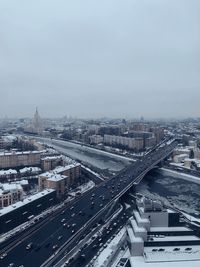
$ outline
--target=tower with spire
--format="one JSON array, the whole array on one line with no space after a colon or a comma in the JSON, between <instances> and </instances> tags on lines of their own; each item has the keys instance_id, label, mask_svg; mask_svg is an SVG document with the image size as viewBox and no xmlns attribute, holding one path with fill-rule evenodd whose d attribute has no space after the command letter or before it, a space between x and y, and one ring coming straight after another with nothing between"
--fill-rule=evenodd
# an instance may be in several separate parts
<instances>
[{"instance_id":1,"label":"tower with spire","mask_svg":"<svg viewBox=\"0 0 200 267\"><path fill-rule=\"evenodd\" d=\"M32 123L33 130L34 132L39 134L40 133L42 132L42 127L43 129L42 124L42 120L40 116L39 115L38 109L36 106L36 109Z\"/></svg>"}]
</instances>

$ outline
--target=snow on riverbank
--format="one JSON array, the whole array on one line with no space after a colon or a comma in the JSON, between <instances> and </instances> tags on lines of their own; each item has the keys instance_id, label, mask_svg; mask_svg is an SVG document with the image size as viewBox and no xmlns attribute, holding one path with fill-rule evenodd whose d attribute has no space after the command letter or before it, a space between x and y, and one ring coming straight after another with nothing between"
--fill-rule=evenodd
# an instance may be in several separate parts
<instances>
[{"instance_id":1,"label":"snow on riverbank","mask_svg":"<svg viewBox=\"0 0 200 267\"><path fill-rule=\"evenodd\" d=\"M104 181L104 179L97 173L93 171L89 168L83 165L81 165L81 167L94 175L101 180Z\"/></svg>"},{"instance_id":2,"label":"snow on riverbank","mask_svg":"<svg viewBox=\"0 0 200 267\"><path fill-rule=\"evenodd\" d=\"M164 168L161 168L161 170L167 173L177 174L176 175L175 177L174 175L174 178L188 180L186 181L191 181L195 183L200 184L200 178L195 176L183 173L181 173L177 171L172 170Z\"/></svg>"}]
</instances>

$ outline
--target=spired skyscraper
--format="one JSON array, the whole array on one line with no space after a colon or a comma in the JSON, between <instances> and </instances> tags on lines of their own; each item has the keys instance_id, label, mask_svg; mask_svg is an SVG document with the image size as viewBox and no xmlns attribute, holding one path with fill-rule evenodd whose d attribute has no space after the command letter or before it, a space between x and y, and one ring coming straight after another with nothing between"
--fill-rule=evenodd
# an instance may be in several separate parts
<instances>
[{"instance_id":1,"label":"spired skyscraper","mask_svg":"<svg viewBox=\"0 0 200 267\"><path fill-rule=\"evenodd\" d=\"M27 132L35 134L41 134L44 129L43 128L43 122L39 114L38 109L36 106L36 110L33 118L28 126L28 128L27 126L24 130Z\"/></svg>"},{"instance_id":2,"label":"spired skyscraper","mask_svg":"<svg viewBox=\"0 0 200 267\"><path fill-rule=\"evenodd\" d=\"M33 128L34 129L37 134L38 132L38 134L42 132L43 128L42 130L43 126L42 128L42 120L39 115L37 107L36 108L36 109L33 120L32 124Z\"/></svg>"}]
</instances>

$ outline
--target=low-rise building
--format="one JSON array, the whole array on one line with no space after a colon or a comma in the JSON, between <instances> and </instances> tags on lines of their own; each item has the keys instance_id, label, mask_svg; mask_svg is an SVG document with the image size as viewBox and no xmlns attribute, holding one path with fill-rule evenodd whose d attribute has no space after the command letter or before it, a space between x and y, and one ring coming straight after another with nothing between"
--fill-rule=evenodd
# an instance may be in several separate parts
<instances>
[{"instance_id":1,"label":"low-rise building","mask_svg":"<svg viewBox=\"0 0 200 267\"><path fill-rule=\"evenodd\" d=\"M5 184L0 184L0 208L6 207L14 203L23 199L23 189L21 185L17 183L3 183Z\"/></svg>"},{"instance_id":2,"label":"low-rise building","mask_svg":"<svg viewBox=\"0 0 200 267\"><path fill-rule=\"evenodd\" d=\"M57 167L55 166L61 165L63 164L63 160L62 156L47 156L49 157L45 157L41 159L41 166L43 171L47 171L52 170L55 168Z\"/></svg>"},{"instance_id":3,"label":"low-rise building","mask_svg":"<svg viewBox=\"0 0 200 267\"><path fill-rule=\"evenodd\" d=\"M197 148L197 141L195 140L190 140L189 142L189 146L193 148Z\"/></svg>"},{"instance_id":4,"label":"low-rise building","mask_svg":"<svg viewBox=\"0 0 200 267\"><path fill-rule=\"evenodd\" d=\"M195 148L194 150L193 148L194 158L196 159L200 159L200 149L199 148Z\"/></svg>"},{"instance_id":5,"label":"low-rise building","mask_svg":"<svg viewBox=\"0 0 200 267\"><path fill-rule=\"evenodd\" d=\"M78 182L81 174L81 164L79 163L73 163L75 164L71 164L64 166L59 166L56 168L54 170L55 173L67 176L68 178L69 183L69 187L73 185L74 185L74 183Z\"/></svg>"},{"instance_id":6,"label":"low-rise building","mask_svg":"<svg viewBox=\"0 0 200 267\"><path fill-rule=\"evenodd\" d=\"M0 153L0 168L14 168L24 166L35 166L40 165L41 152L37 151L29 151L19 152L14 151L10 152L6 152Z\"/></svg>"},{"instance_id":7,"label":"low-rise building","mask_svg":"<svg viewBox=\"0 0 200 267\"><path fill-rule=\"evenodd\" d=\"M185 147L179 147L175 149L174 148L173 155L174 156L182 154L187 154L189 158L191 152L191 148Z\"/></svg>"},{"instance_id":8,"label":"low-rise building","mask_svg":"<svg viewBox=\"0 0 200 267\"><path fill-rule=\"evenodd\" d=\"M12 147L14 141L17 139L16 136L10 135L4 135L6 136L1 136L0 139L0 149L6 149Z\"/></svg>"},{"instance_id":9,"label":"low-rise building","mask_svg":"<svg viewBox=\"0 0 200 267\"><path fill-rule=\"evenodd\" d=\"M51 174L51 175L46 181L46 188L51 189L55 189L57 194L57 197L60 198L66 194L69 184L68 186L68 177L63 175L57 174Z\"/></svg>"},{"instance_id":10,"label":"low-rise building","mask_svg":"<svg viewBox=\"0 0 200 267\"><path fill-rule=\"evenodd\" d=\"M188 154L178 154L180 155L175 155L173 159L175 163L179 163L184 162L187 158L188 160Z\"/></svg>"},{"instance_id":11,"label":"low-rise building","mask_svg":"<svg viewBox=\"0 0 200 267\"><path fill-rule=\"evenodd\" d=\"M7 170L0 170L0 182L6 181L17 178L17 171L13 169L9 169Z\"/></svg>"},{"instance_id":12,"label":"low-rise building","mask_svg":"<svg viewBox=\"0 0 200 267\"><path fill-rule=\"evenodd\" d=\"M91 144L95 144L96 145L102 143L103 143L103 137L100 135L93 135L89 137L90 141Z\"/></svg>"},{"instance_id":13,"label":"low-rise building","mask_svg":"<svg viewBox=\"0 0 200 267\"><path fill-rule=\"evenodd\" d=\"M69 179L67 176L58 174L54 172L47 172L42 174L41 174L38 179L39 189L41 191L48 188L49 189L55 189L57 193L57 197L60 198L65 195L69 186Z\"/></svg>"},{"instance_id":14,"label":"low-rise building","mask_svg":"<svg viewBox=\"0 0 200 267\"><path fill-rule=\"evenodd\" d=\"M26 176L38 175L38 174L42 172L42 170L38 167L25 167L19 170L19 172L21 177Z\"/></svg>"},{"instance_id":15,"label":"low-rise building","mask_svg":"<svg viewBox=\"0 0 200 267\"><path fill-rule=\"evenodd\" d=\"M62 197L72 185L76 182L77 182L79 177L80 177L81 171L81 164L77 163L76 164L72 164L65 166L60 166L53 170L53 171L40 174L38 178L39 190L43 190L47 188L49 188L56 189L58 197Z\"/></svg>"}]
</instances>

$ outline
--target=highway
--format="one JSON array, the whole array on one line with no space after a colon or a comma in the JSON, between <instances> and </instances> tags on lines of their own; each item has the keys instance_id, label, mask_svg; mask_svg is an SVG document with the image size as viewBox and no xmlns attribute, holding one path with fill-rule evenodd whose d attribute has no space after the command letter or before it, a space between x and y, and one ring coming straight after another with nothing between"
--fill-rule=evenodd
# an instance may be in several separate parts
<instances>
[{"instance_id":1,"label":"highway","mask_svg":"<svg viewBox=\"0 0 200 267\"><path fill-rule=\"evenodd\" d=\"M115 218L111 220L100 228L99 230L92 234L90 238L85 240L84 245L81 246L76 249L77 253L68 259L63 265L63 266L72 267L80 267L85 266L91 262L95 255L98 255L99 250L101 250L107 247L107 243L111 241L113 237L117 234L126 223L127 219L131 217L131 209L126 209L124 206L123 209L119 212Z\"/></svg>"},{"instance_id":2,"label":"highway","mask_svg":"<svg viewBox=\"0 0 200 267\"><path fill-rule=\"evenodd\" d=\"M117 175L110 179L99 184L92 190L78 199L75 203L68 205L58 214L53 217L46 224L42 225L35 231L27 237L21 239L18 237L16 241L17 245L12 247L9 251L1 250L0 255L2 255L5 251L8 255L4 258L0 260L0 267L6 267L13 263L11 266L31 267L48 266L54 266L56 261L60 260L61 257L69 244L74 244L72 241L76 239L77 235L84 234L94 224L99 220L100 224L104 223L102 217L109 208L112 203L121 196L136 182L142 179L142 177L160 161L169 155L176 145L175 141L172 142L157 148L145 156L140 160L132 164L126 168ZM31 248L26 250L27 244L31 244ZM52 259L53 254L53 265L51 265Z\"/></svg>"}]
</instances>

